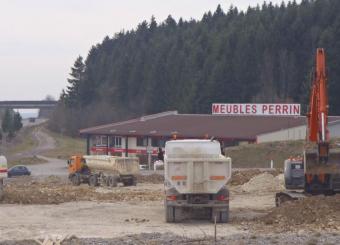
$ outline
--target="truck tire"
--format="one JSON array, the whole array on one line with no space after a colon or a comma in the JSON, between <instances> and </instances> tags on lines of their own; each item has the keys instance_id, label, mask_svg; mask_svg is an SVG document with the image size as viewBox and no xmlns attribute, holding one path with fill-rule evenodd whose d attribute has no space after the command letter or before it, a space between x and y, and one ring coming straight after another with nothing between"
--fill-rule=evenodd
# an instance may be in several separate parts
<instances>
[{"instance_id":1,"label":"truck tire","mask_svg":"<svg viewBox=\"0 0 340 245\"><path fill-rule=\"evenodd\" d=\"M212 208L211 221L214 222L215 222L215 215L216 217L216 222L219 223L228 223L229 219L229 207L227 207L227 210L223 211L216 210L215 208Z\"/></svg>"},{"instance_id":2,"label":"truck tire","mask_svg":"<svg viewBox=\"0 0 340 245\"><path fill-rule=\"evenodd\" d=\"M122 183L124 183L124 186L136 186L137 185L137 181L136 177L131 177L131 178L126 180Z\"/></svg>"},{"instance_id":3,"label":"truck tire","mask_svg":"<svg viewBox=\"0 0 340 245\"><path fill-rule=\"evenodd\" d=\"M132 179L132 184L130 185L134 186L137 186L137 179L134 175Z\"/></svg>"},{"instance_id":4,"label":"truck tire","mask_svg":"<svg viewBox=\"0 0 340 245\"><path fill-rule=\"evenodd\" d=\"M108 178L108 182L110 187L117 187L118 182L118 178L114 176L109 176Z\"/></svg>"},{"instance_id":5,"label":"truck tire","mask_svg":"<svg viewBox=\"0 0 340 245\"><path fill-rule=\"evenodd\" d=\"M75 174L71 177L71 181L74 186L79 186L81 183L81 178L79 174Z\"/></svg>"},{"instance_id":6,"label":"truck tire","mask_svg":"<svg viewBox=\"0 0 340 245\"><path fill-rule=\"evenodd\" d=\"M103 178L103 184L104 186L108 186L109 187L110 186L109 183L110 185L109 181L109 177L105 176Z\"/></svg>"},{"instance_id":7,"label":"truck tire","mask_svg":"<svg viewBox=\"0 0 340 245\"><path fill-rule=\"evenodd\" d=\"M165 205L165 218L167 223L174 223L176 221L175 216L175 207L171 207L170 205L170 207L167 205Z\"/></svg>"},{"instance_id":8,"label":"truck tire","mask_svg":"<svg viewBox=\"0 0 340 245\"><path fill-rule=\"evenodd\" d=\"M95 175L91 175L89 178L89 185L93 187L98 186L98 176L94 174Z\"/></svg>"}]
</instances>

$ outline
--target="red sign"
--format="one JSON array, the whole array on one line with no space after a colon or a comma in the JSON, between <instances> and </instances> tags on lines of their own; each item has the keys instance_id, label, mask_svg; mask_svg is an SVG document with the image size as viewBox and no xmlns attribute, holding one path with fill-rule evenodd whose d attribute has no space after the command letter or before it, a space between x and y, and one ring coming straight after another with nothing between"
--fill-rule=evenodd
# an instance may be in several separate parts
<instances>
[{"instance_id":1,"label":"red sign","mask_svg":"<svg viewBox=\"0 0 340 245\"><path fill-rule=\"evenodd\" d=\"M301 112L301 108L300 104L244 104L246 103L238 104L231 104L214 103L212 106L212 114L217 114L240 115L269 115L292 116L300 116Z\"/></svg>"}]
</instances>

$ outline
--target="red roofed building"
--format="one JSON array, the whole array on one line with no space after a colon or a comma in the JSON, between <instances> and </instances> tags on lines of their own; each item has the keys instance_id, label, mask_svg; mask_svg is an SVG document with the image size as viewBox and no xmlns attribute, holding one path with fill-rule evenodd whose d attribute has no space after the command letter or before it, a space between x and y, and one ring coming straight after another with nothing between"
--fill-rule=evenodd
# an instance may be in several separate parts
<instances>
[{"instance_id":1,"label":"red roofed building","mask_svg":"<svg viewBox=\"0 0 340 245\"><path fill-rule=\"evenodd\" d=\"M162 113L145 116L131 120L93 127L80 130L80 134L86 136L87 140L87 150L88 154L132 155L145 155L149 153L155 157L159 147L164 147L165 142L172 138L209 138L213 137L219 140L224 147L228 146L237 145L241 143L250 143L274 141L304 139L306 134L306 118L302 116L250 116L195 114L178 114L176 110ZM340 117L329 117L330 125L336 126L340 125ZM340 137L340 129L332 131L339 132Z\"/></svg>"}]
</instances>

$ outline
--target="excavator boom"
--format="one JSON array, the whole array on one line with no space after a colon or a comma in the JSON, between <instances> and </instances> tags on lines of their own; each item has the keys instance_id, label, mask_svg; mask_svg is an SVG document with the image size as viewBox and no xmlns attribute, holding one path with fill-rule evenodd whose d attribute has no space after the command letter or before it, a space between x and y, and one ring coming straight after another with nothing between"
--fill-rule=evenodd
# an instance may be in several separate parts
<instances>
[{"instance_id":1,"label":"excavator boom","mask_svg":"<svg viewBox=\"0 0 340 245\"><path fill-rule=\"evenodd\" d=\"M334 147L330 147L330 137L328 127L328 106L327 77L325 52L323 48L318 48L316 56L316 64L311 91L308 118L308 130L307 141L305 145L304 163L305 167L305 190L309 193L324 193L328 191L334 191L334 189L340 188L340 185L335 188L335 179L336 175L340 174L340 151Z\"/></svg>"},{"instance_id":2,"label":"excavator boom","mask_svg":"<svg viewBox=\"0 0 340 245\"><path fill-rule=\"evenodd\" d=\"M310 98L310 108L308 116L309 140L310 142L321 143L329 143L328 122L328 103L327 82L326 69L325 54L324 49L317 49L316 62L316 67L315 72Z\"/></svg>"}]
</instances>

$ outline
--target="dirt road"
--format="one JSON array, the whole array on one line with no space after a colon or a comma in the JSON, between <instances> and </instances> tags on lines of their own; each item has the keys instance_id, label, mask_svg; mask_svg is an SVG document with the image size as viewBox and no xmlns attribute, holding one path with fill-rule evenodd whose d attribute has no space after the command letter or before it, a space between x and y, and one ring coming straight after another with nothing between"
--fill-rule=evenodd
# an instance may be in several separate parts
<instances>
[{"instance_id":1,"label":"dirt road","mask_svg":"<svg viewBox=\"0 0 340 245\"><path fill-rule=\"evenodd\" d=\"M48 158L40 155L38 155L39 158L47 161L47 163L37 164L29 166L32 176L48 176L52 175L59 176L66 176L68 175L67 168L67 164L65 160L56 159L52 158Z\"/></svg>"},{"instance_id":2,"label":"dirt road","mask_svg":"<svg viewBox=\"0 0 340 245\"><path fill-rule=\"evenodd\" d=\"M43 153L56 147L56 143L53 137L48 134L41 129L43 128L39 127L34 128L31 133L31 137L33 137L37 143L36 147L32 148L32 149L15 154L11 159L13 160L21 158L37 157L46 161L46 163L32 165L28 166L33 176L48 176L52 175L61 176L67 176L67 165L65 160L50 158L42 156Z\"/></svg>"},{"instance_id":3,"label":"dirt road","mask_svg":"<svg viewBox=\"0 0 340 245\"><path fill-rule=\"evenodd\" d=\"M162 201L142 202L132 201L110 203L100 202L73 202L56 205L10 205L6 204L1 206L0 219L2 221L0 225L0 239L5 240L17 239L18 231L21 234L20 239L30 239L44 236L50 234L66 235L71 234L80 237L100 237L104 238L117 237L129 234L139 234L145 232L169 232L180 236L184 236L193 238L212 236L214 232L214 228L211 222L200 220L191 220L177 224L168 224L164 222L164 209ZM273 207L272 195L268 194L257 198L251 195L240 195L236 194L232 196L231 205L231 224L218 225L218 232L226 236L246 232L238 227L240 221L250 219L257 215L261 215L266 208ZM149 189L155 191L163 191L163 184L142 184L136 187L123 188L122 196L127 191L137 189Z\"/></svg>"},{"instance_id":4,"label":"dirt road","mask_svg":"<svg viewBox=\"0 0 340 245\"><path fill-rule=\"evenodd\" d=\"M55 148L55 140L50 136L46 133L41 130L41 127L35 127L32 132L30 136L34 138L37 143L37 146L32 149L15 154L14 159L18 158L31 157L38 155L44 152Z\"/></svg>"}]
</instances>

